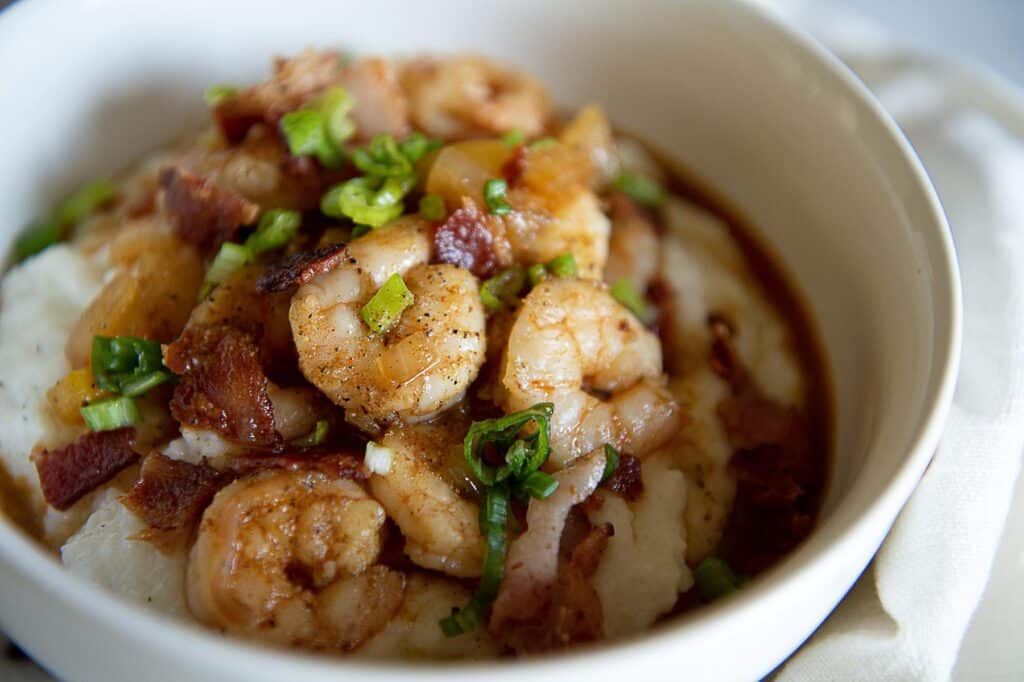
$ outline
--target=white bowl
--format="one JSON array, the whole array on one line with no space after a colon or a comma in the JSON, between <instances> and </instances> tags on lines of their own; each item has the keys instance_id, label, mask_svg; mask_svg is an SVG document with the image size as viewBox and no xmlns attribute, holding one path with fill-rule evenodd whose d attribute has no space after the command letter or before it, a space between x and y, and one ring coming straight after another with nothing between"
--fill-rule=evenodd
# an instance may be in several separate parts
<instances>
[{"instance_id":1,"label":"white bowl","mask_svg":"<svg viewBox=\"0 0 1024 682\"><path fill-rule=\"evenodd\" d=\"M204 117L201 94L207 84L260 79L274 53L292 53L309 44L387 53L421 50L476 50L520 64L540 75L563 106L599 100L617 123L654 141L741 209L785 264L805 295L822 332L837 395L836 463L820 525L797 551L734 598L666 624L637 640L541 659L469 665L374 664L273 651L231 641L129 605L72 576L8 524L0 521L0 625L41 663L66 679L323 680L407 680L532 679L753 679L780 662L820 623L864 569L930 460L952 395L960 341L960 293L953 246L939 203L913 150L866 90L838 61L804 37L744 2L717 0L621 3L610 0L558 3L545 0L466 2L293 0L265 8L249 0L152 2L27 0L0 14L0 127L6 134L0 161L0 209L4 248L18 229L82 179L115 170Z\"/></svg>"}]
</instances>

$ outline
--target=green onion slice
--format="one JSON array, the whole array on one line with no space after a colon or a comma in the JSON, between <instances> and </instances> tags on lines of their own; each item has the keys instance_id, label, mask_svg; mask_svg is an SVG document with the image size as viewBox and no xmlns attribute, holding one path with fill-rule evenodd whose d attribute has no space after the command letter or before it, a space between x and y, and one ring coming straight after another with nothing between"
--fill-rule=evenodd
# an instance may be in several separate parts
<instances>
[{"instance_id":1,"label":"green onion slice","mask_svg":"<svg viewBox=\"0 0 1024 682\"><path fill-rule=\"evenodd\" d=\"M513 305L517 297L524 287L527 280L526 270L520 266L514 266L507 269L483 282L480 289L481 299L486 309L492 312L499 310L506 305Z\"/></svg>"},{"instance_id":2,"label":"green onion slice","mask_svg":"<svg viewBox=\"0 0 1024 682\"><path fill-rule=\"evenodd\" d=\"M200 294L200 298L204 298L218 285L224 282L234 273L253 260L253 253L246 245L229 242L224 242L207 271Z\"/></svg>"},{"instance_id":3,"label":"green onion slice","mask_svg":"<svg viewBox=\"0 0 1024 682\"><path fill-rule=\"evenodd\" d=\"M496 467L482 460L485 448L492 447L505 454L517 440L522 440L527 448L525 461L522 466L517 466L517 477L523 477L537 470L547 459L549 452L548 425L554 409L552 403L540 403L525 410L509 414L499 418L474 422L470 427L464 440L464 457L470 469L479 481L485 485L492 485L508 477L510 466L507 462ZM521 438L519 433L531 423L536 426L536 431Z\"/></svg>"},{"instance_id":4,"label":"green onion slice","mask_svg":"<svg viewBox=\"0 0 1024 682\"><path fill-rule=\"evenodd\" d=\"M612 188L627 195L639 204L653 208L658 208L663 204L665 197L665 191L658 182L644 175L628 171L623 171L611 183Z\"/></svg>"},{"instance_id":5,"label":"green onion slice","mask_svg":"<svg viewBox=\"0 0 1024 682\"><path fill-rule=\"evenodd\" d=\"M525 139L525 134L520 130L513 130L503 134L502 140L505 145L511 148L523 143Z\"/></svg>"},{"instance_id":6,"label":"green onion slice","mask_svg":"<svg viewBox=\"0 0 1024 682\"><path fill-rule=\"evenodd\" d=\"M557 140L551 137L545 137L534 141L527 146L531 151L542 150L555 146L558 142Z\"/></svg>"},{"instance_id":7,"label":"green onion slice","mask_svg":"<svg viewBox=\"0 0 1024 682\"><path fill-rule=\"evenodd\" d=\"M610 292L613 298L628 309L645 325L651 324L657 318L657 311L647 301L627 277L622 277L612 285Z\"/></svg>"},{"instance_id":8,"label":"green onion slice","mask_svg":"<svg viewBox=\"0 0 1024 682\"><path fill-rule=\"evenodd\" d=\"M355 225L351 232L349 236L349 241L355 240L361 237L370 232L373 228L366 225Z\"/></svg>"},{"instance_id":9,"label":"green onion slice","mask_svg":"<svg viewBox=\"0 0 1024 682\"><path fill-rule=\"evenodd\" d=\"M440 140L427 137L419 132L415 132L398 144L399 149L409 162L415 164L428 154L433 151L440 148L444 143Z\"/></svg>"},{"instance_id":10,"label":"green onion slice","mask_svg":"<svg viewBox=\"0 0 1024 682\"><path fill-rule=\"evenodd\" d=\"M108 431L134 425L141 421L141 416L133 398L123 396L104 400L81 407L80 412L88 427L93 431Z\"/></svg>"},{"instance_id":11,"label":"green onion slice","mask_svg":"<svg viewBox=\"0 0 1024 682\"><path fill-rule=\"evenodd\" d=\"M414 303L414 297L399 274L395 272L384 284L367 302L360 311L360 315L363 320L372 331L379 334L386 333L399 321L404 310Z\"/></svg>"},{"instance_id":12,"label":"green onion slice","mask_svg":"<svg viewBox=\"0 0 1024 682\"><path fill-rule=\"evenodd\" d=\"M320 111L323 117L328 140L338 149L356 132L356 127L350 115L355 103L347 91L341 86L330 88L320 101Z\"/></svg>"},{"instance_id":13,"label":"green onion slice","mask_svg":"<svg viewBox=\"0 0 1024 682\"><path fill-rule=\"evenodd\" d=\"M216 84L207 88L204 94L204 100L209 107L214 108L218 106L235 95L239 92L239 88L230 85L222 84Z\"/></svg>"},{"instance_id":14,"label":"green onion slice","mask_svg":"<svg viewBox=\"0 0 1024 682\"><path fill-rule=\"evenodd\" d=\"M154 341L128 336L107 337L94 336L91 354L91 370L97 386L105 390L121 393L130 397L142 394L156 386L174 377L163 365L160 343Z\"/></svg>"},{"instance_id":15,"label":"green onion slice","mask_svg":"<svg viewBox=\"0 0 1024 682\"><path fill-rule=\"evenodd\" d=\"M308 434L293 441L292 444L299 447L311 447L325 443L329 429L329 425L327 420L318 420L315 425L314 429Z\"/></svg>"},{"instance_id":16,"label":"green onion slice","mask_svg":"<svg viewBox=\"0 0 1024 682\"><path fill-rule=\"evenodd\" d=\"M321 198L321 211L327 216L337 218L348 218L357 224L377 227L397 218L404 212L404 206L401 199L415 184L415 176L394 177L383 180L379 178L365 177L356 178L332 187Z\"/></svg>"},{"instance_id":17,"label":"green onion slice","mask_svg":"<svg viewBox=\"0 0 1024 682\"><path fill-rule=\"evenodd\" d=\"M50 246L61 241L64 231L56 221L50 221L31 226L20 234L15 241L15 256L18 262L22 261L44 250Z\"/></svg>"},{"instance_id":18,"label":"green onion slice","mask_svg":"<svg viewBox=\"0 0 1024 682\"><path fill-rule=\"evenodd\" d=\"M490 212L494 214L502 215L510 213L512 209L507 200L506 194L507 190L507 182L503 179L494 178L486 181L483 188L484 199Z\"/></svg>"},{"instance_id":19,"label":"green onion slice","mask_svg":"<svg viewBox=\"0 0 1024 682\"><path fill-rule=\"evenodd\" d=\"M372 140L368 147L355 150L352 154L352 162L367 175L382 177L388 177L406 175L412 172L412 163L399 148L398 144L390 134L377 134Z\"/></svg>"},{"instance_id":20,"label":"green onion slice","mask_svg":"<svg viewBox=\"0 0 1024 682\"><path fill-rule=\"evenodd\" d=\"M114 199L117 194L116 188L110 180L101 178L85 185L57 205L54 214L54 218L57 223L65 227L79 223L100 208Z\"/></svg>"},{"instance_id":21,"label":"green onion slice","mask_svg":"<svg viewBox=\"0 0 1024 682\"><path fill-rule=\"evenodd\" d=\"M439 195L433 194L427 194L422 197L419 202L419 215L426 220L433 221L442 221L446 216L446 207L444 201Z\"/></svg>"},{"instance_id":22,"label":"green onion slice","mask_svg":"<svg viewBox=\"0 0 1024 682\"><path fill-rule=\"evenodd\" d=\"M541 500L546 499L558 489L559 483L553 476L541 471L534 471L525 478L521 484L523 490L533 497Z\"/></svg>"},{"instance_id":23,"label":"green onion slice","mask_svg":"<svg viewBox=\"0 0 1024 682\"><path fill-rule=\"evenodd\" d=\"M604 449L606 460L604 472L602 476L601 483L605 482L613 476L618 468L620 461L620 452L610 444L606 443Z\"/></svg>"},{"instance_id":24,"label":"green onion slice","mask_svg":"<svg viewBox=\"0 0 1024 682\"><path fill-rule=\"evenodd\" d=\"M718 557L710 556L701 561L694 571L694 576L697 587L704 599L708 601L714 600L736 591L747 580L743 576L737 575L726 561Z\"/></svg>"},{"instance_id":25,"label":"green onion slice","mask_svg":"<svg viewBox=\"0 0 1024 682\"><path fill-rule=\"evenodd\" d=\"M340 167L344 160L343 153L330 141L327 129L327 123L321 111L301 109L284 115L281 119L279 125L288 145L290 153L294 156L314 155L324 167L331 169Z\"/></svg>"},{"instance_id":26,"label":"green onion slice","mask_svg":"<svg viewBox=\"0 0 1024 682\"><path fill-rule=\"evenodd\" d=\"M284 246L295 236L301 223L301 215L298 211L281 209L272 209L265 212L260 220L257 230L247 238L244 245L253 256L264 252L278 249Z\"/></svg>"},{"instance_id":27,"label":"green onion slice","mask_svg":"<svg viewBox=\"0 0 1024 682\"><path fill-rule=\"evenodd\" d=\"M576 277L578 273L577 263L574 255L570 252L558 256L549 261L546 265L546 269L552 274L558 277Z\"/></svg>"},{"instance_id":28,"label":"green onion slice","mask_svg":"<svg viewBox=\"0 0 1024 682\"><path fill-rule=\"evenodd\" d=\"M532 265L527 269L527 273L530 285L533 287L537 285L547 277L548 273L544 264L539 263Z\"/></svg>"}]
</instances>

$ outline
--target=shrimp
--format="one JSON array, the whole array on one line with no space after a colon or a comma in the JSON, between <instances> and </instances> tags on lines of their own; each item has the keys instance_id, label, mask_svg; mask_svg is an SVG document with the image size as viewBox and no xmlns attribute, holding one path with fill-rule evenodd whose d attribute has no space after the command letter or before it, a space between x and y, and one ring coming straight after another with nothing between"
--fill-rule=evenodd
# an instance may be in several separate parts
<instances>
[{"instance_id":1,"label":"shrimp","mask_svg":"<svg viewBox=\"0 0 1024 682\"><path fill-rule=\"evenodd\" d=\"M388 449L389 461L370 478L370 488L374 496L398 525L406 539L405 553L418 565L460 577L476 577L481 574L484 551L484 541L479 529L479 509L476 504L459 496L440 471L448 459L461 458L461 446L450 438L440 437L431 427L417 426L392 427L382 438L383 447Z\"/></svg>"},{"instance_id":2,"label":"shrimp","mask_svg":"<svg viewBox=\"0 0 1024 682\"><path fill-rule=\"evenodd\" d=\"M506 411L518 411L540 402L554 403L554 414L550 425L551 463L557 468L607 442L619 449L641 455L663 443L676 430L679 409L665 387L658 337L645 328L596 281L557 278L541 283L525 298L510 332L499 374L498 400Z\"/></svg>"},{"instance_id":3,"label":"shrimp","mask_svg":"<svg viewBox=\"0 0 1024 682\"><path fill-rule=\"evenodd\" d=\"M576 193L573 198L560 205L550 214L538 211L517 212L506 217L505 224L506 233L514 255L518 261L528 263L545 262L565 253L573 253L581 277L600 279L608 256L608 247L611 224L601 209L596 196L588 190Z\"/></svg>"},{"instance_id":4,"label":"shrimp","mask_svg":"<svg viewBox=\"0 0 1024 682\"><path fill-rule=\"evenodd\" d=\"M368 432L377 433L380 423L398 417L408 422L427 420L460 400L483 364L486 348L485 315L474 276L466 270L450 265L426 265L430 255L429 225L416 217L408 217L378 229L349 245L343 264L300 288L292 299L289 315L301 370L306 378L346 411L346 419ZM360 319L360 309L393 273L402 275L415 300L392 329L383 334L372 333Z\"/></svg>"},{"instance_id":5,"label":"shrimp","mask_svg":"<svg viewBox=\"0 0 1024 682\"><path fill-rule=\"evenodd\" d=\"M193 614L203 622L243 636L306 647L351 649L372 636L386 624L401 605L405 576L376 564L381 548L385 511L353 481L330 478L321 472L269 471L236 481L219 492L202 517L197 540L190 553L187 571L188 604Z\"/></svg>"},{"instance_id":6,"label":"shrimp","mask_svg":"<svg viewBox=\"0 0 1024 682\"><path fill-rule=\"evenodd\" d=\"M464 56L448 59L419 58L405 65L400 78L408 100L411 119L416 127L430 135L449 139L470 137L519 130L529 137L540 136L551 116L549 98L544 88L537 80L520 71L502 67L478 56Z\"/></svg>"},{"instance_id":7,"label":"shrimp","mask_svg":"<svg viewBox=\"0 0 1024 682\"><path fill-rule=\"evenodd\" d=\"M604 270L604 281L611 284L622 278L627 278L643 293L657 274L660 244L656 230L650 219L630 200L624 194L611 194L611 233L608 258Z\"/></svg>"}]
</instances>

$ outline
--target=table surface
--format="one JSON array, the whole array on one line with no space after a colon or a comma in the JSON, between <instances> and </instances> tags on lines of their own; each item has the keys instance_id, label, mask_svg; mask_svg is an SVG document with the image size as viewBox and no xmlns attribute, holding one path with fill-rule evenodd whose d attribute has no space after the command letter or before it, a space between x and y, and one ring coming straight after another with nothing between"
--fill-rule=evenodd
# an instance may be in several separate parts
<instances>
[{"instance_id":1,"label":"table surface","mask_svg":"<svg viewBox=\"0 0 1024 682\"><path fill-rule=\"evenodd\" d=\"M848 7L884 26L891 34L910 46L941 54L981 62L1024 89L1024 41L1020 37L1024 28L1024 0L825 0L831 4ZM953 679L965 682L1015 680L1024 679L1024 649L1019 636L1024 627L1024 589L1020 589L1019 581L1024 573L1024 476L1016 485L1016 494L989 584L964 640ZM26 670L24 680L38 680L44 678ZM1 11L11 0L0 0Z\"/></svg>"}]
</instances>

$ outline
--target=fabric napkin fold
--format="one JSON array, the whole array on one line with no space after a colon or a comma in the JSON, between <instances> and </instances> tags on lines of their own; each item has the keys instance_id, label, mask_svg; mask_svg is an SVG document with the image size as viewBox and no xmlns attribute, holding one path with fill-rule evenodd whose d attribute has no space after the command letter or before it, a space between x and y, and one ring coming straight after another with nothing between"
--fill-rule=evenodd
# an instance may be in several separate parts
<instances>
[{"instance_id":1,"label":"fabric napkin fold","mask_svg":"<svg viewBox=\"0 0 1024 682\"><path fill-rule=\"evenodd\" d=\"M779 671L778 680L942 680L950 678L964 634L983 593L1012 499L1024 449L1024 298L1024 174L1024 96L978 67L968 67L904 52L877 27L830 4L778 0L768 3L797 25L810 31L856 72L898 122L923 161L947 213L957 247L964 290L964 342L961 369L951 413L934 460L867 571L823 626Z\"/></svg>"}]
</instances>

